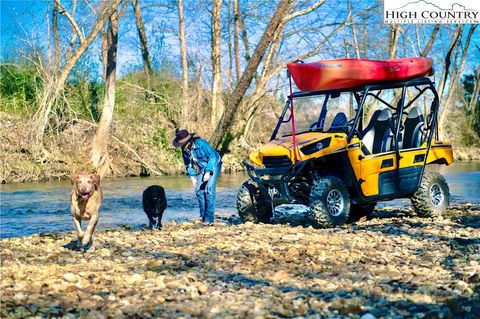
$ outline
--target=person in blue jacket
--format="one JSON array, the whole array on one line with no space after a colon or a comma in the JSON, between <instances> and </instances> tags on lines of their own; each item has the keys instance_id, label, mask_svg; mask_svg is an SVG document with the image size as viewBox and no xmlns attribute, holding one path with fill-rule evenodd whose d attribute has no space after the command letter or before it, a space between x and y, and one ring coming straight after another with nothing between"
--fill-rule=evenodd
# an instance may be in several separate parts
<instances>
[{"instance_id":1,"label":"person in blue jacket","mask_svg":"<svg viewBox=\"0 0 480 319\"><path fill-rule=\"evenodd\" d=\"M200 211L200 218L197 220L206 224L213 224L216 200L216 185L221 169L222 162L219 153L209 145L207 141L188 132L186 129L177 131L172 143L174 147L181 147L184 161L186 168L186 173L191 179L198 200ZM196 172L194 167L197 167Z\"/></svg>"}]
</instances>

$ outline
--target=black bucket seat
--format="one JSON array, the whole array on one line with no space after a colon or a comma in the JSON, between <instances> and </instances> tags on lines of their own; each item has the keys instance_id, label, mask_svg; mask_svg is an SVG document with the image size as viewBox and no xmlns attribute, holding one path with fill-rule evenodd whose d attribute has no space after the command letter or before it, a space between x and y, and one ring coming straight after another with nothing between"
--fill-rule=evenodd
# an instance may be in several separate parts
<instances>
[{"instance_id":1,"label":"black bucket seat","mask_svg":"<svg viewBox=\"0 0 480 319\"><path fill-rule=\"evenodd\" d=\"M423 142L424 117L419 107L413 107L409 112L406 119L404 123L404 133L402 145L402 149L415 148L420 147Z\"/></svg>"},{"instance_id":2,"label":"black bucket seat","mask_svg":"<svg viewBox=\"0 0 480 319\"><path fill-rule=\"evenodd\" d=\"M390 141L391 129L392 113L388 108L383 110L378 110L374 112L371 119L369 123L363 131L361 135L363 143L369 151L373 154L384 152L389 150L391 144Z\"/></svg>"}]
</instances>

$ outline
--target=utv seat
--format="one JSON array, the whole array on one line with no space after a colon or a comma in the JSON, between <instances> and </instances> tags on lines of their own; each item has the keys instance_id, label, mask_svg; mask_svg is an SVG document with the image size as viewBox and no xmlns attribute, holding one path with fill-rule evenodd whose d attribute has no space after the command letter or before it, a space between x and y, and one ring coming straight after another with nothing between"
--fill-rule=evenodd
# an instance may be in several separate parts
<instances>
[{"instance_id":1,"label":"utv seat","mask_svg":"<svg viewBox=\"0 0 480 319\"><path fill-rule=\"evenodd\" d=\"M423 141L424 117L419 107L413 107L409 112L406 119L404 123L404 134L403 138L402 149L415 148L420 147Z\"/></svg>"},{"instance_id":2,"label":"utv seat","mask_svg":"<svg viewBox=\"0 0 480 319\"><path fill-rule=\"evenodd\" d=\"M391 143L389 138L390 134L392 117L392 112L388 109L375 111L369 123L366 128L362 132L362 141L370 153L374 154L384 152L390 150Z\"/></svg>"},{"instance_id":3,"label":"utv seat","mask_svg":"<svg viewBox=\"0 0 480 319\"><path fill-rule=\"evenodd\" d=\"M348 122L346 115L342 112L339 112L334 118L328 130L328 132L345 132L346 130L346 126Z\"/></svg>"}]
</instances>

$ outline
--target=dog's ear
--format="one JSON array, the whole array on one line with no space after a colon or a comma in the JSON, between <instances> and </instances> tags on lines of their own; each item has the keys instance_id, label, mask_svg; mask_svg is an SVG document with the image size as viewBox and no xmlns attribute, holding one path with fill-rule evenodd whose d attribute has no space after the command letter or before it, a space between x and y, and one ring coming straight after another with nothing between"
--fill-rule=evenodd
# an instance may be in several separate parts
<instances>
[{"instance_id":1,"label":"dog's ear","mask_svg":"<svg viewBox=\"0 0 480 319\"><path fill-rule=\"evenodd\" d=\"M73 185L77 183L79 176L79 174L75 174L70 176L71 184Z\"/></svg>"},{"instance_id":2,"label":"dog's ear","mask_svg":"<svg viewBox=\"0 0 480 319\"><path fill-rule=\"evenodd\" d=\"M100 185L101 177L98 173L93 173L89 175L92 177L94 184L98 186Z\"/></svg>"}]
</instances>

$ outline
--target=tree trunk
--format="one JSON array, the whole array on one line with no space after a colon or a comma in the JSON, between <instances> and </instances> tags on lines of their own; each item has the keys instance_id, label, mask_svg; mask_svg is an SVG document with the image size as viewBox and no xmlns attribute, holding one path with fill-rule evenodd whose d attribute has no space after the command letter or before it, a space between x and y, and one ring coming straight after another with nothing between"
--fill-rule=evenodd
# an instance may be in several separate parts
<instances>
[{"instance_id":1,"label":"tree trunk","mask_svg":"<svg viewBox=\"0 0 480 319\"><path fill-rule=\"evenodd\" d=\"M355 53L355 57L358 59L360 59L360 51L357 39L356 31L354 22L353 22L349 24L351 25L350 26L352 34L353 46ZM349 10L349 15L351 15L353 14L350 2L349 0L347 2L348 12Z\"/></svg>"},{"instance_id":2,"label":"tree trunk","mask_svg":"<svg viewBox=\"0 0 480 319\"><path fill-rule=\"evenodd\" d=\"M49 82L45 84L40 101L39 108L32 120L32 130L31 134L33 142L33 147L34 153L37 153L41 148L43 144L43 136L49 120L51 110L60 92L63 88L72 70L76 63L97 36L99 32L104 26L107 20L117 8L121 0L115 0L103 8L98 19L89 34L85 39L81 40L78 46L71 56L67 58L63 70L57 75L52 76L52 78Z\"/></svg>"},{"instance_id":3,"label":"tree trunk","mask_svg":"<svg viewBox=\"0 0 480 319\"><path fill-rule=\"evenodd\" d=\"M234 34L233 38L234 42L234 55L236 74L236 82L238 82L241 76L240 52L239 47L239 37L240 19L239 21L240 15L239 0L234 0L233 4L234 8Z\"/></svg>"},{"instance_id":4,"label":"tree trunk","mask_svg":"<svg viewBox=\"0 0 480 319\"><path fill-rule=\"evenodd\" d=\"M480 137L480 100L479 102L480 94L480 68L477 68L476 73L475 82L471 98L469 105L469 109L472 115L472 126L473 128L476 132L478 137Z\"/></svg>"},{"instance_id":5,"label":"tree trunk","mask_svg":"<svg viewBox=\"0 0 480 319\"><path fill-rule=\"evenodd\" d=\"M450 88L446 99L444 105L444 109L441 115L439 123L439 129L443 140L449 137L447 129L447 118L449 117L454 104L452 99L456 91L457 86L464 66L468 51L472 36L477 26L478 25L472 24L469 30L465 43L459 65L456 71L451 78L450 84Z\"/></svg>"},{"instance_id":6,"label":"tree trunk","mask_svg":"<svg viewBox=\"0 0 480 319\"><path fill-rule=\"evenodd\" d=\"M463 25L457 25L454 31L454 35L452 36L448 51L447 52L445 59L445 66L442 73L438 87L438 95L441 101L443 94L443 93L448 76L451 63L451 57L458 43L461 34L463 29Z\"/></svg>"},{"instance_id":7,"label":"tree trunk","mask_svg":"<svg viewBox=\"0 0 480 319\"><path fill-rule=\"evenodd\" d=\"M241 15L240 11L240 7L238 11L239 17L239 27L241 31L241 37L244 47L245 52L244 53L244 57L247 62L249 61L251 57L250 54L250 50L247 32L245 25L245 15ZM239 79L237 79L238 83Z\"/></svg>"},{"instance_id":8,"label":"tree trunk","mask_svg":"<svg viewBox=\"0 0 480 319\"><path fill-rule=\"evenodd\" d=\"M109 133L112 121L115 102L116 67L117 55L118 31L118 14L116 10L109 19L109 23L106 36L105 46L101 49L107 51L107 58L104 62L104 67L106 71L105 84L105 90L104 105L98 126L92 142L91 159L95 169L99 171L102 177L109 165L108 156Z\"/></svg>"},{"instance_id":9,"label":"tree trunk","mask_svg":"<svg viewBox=\"0 0 480 319\"><path fill-rule=\"evenodd\" d=\"M480 68L477 68L475 75L474 84L474 86L472 92L471 99L468 106L468 110L473 114L475 114L475 108L476 108L479 101L478 101L480 97Z\"/></svg>"},{"instance_id":10,"label":"tree trunk","mask_svg":"<svg viewBox=\"0 0 480 319\"><path fill-rule=\"evenodd\" d=\"M232 90L233 82L233 52L232 37L233 29L232 31L233 21L232 17L233 9L233 2L230 0L229 3L228 13L227 17L228 35L227 37L228 41L228 59L229 63L228 72L227 85L229 95L230 94Z\"/></svg>"},{"instance_id":11,"label":"tree trunk","mask_svg":"<svg viewBox=\"0 0 480 319\"><path fill-rule=\"evenodd\" d=\"M59 8L58 1L60 0L54 0L54 4L52 18L52 30L54 42L54 53L53 64L54 72L56 72L57 71L60 64L60 40L58 30L58 14Z\"/></svg>"},{"instance_id":12,"label":"tree trunk","mask_svg":"<svg viewBox=\"0 0 480 319\"><path fill-rule=\"evenodd\" d=\"M182 75L182 85L183 95L186 96L188 92L188 74L187 51L186 45L185 28L184 17L183 4L183 0L178 0L179 27L179 37L181 48Z\"/></svg>"},{"instance_id":13,"label":"tree trunk","mask_svg":"<svg viewBox=\"0 0 480 319\"><path fill-rule=\"evenodd\" d=\"M440 25L438 24L436 24L427 44L423 51L421 52L421 56L424 57L426 57L431 49L435 40L436 37L440 29Z\"/></svg>"},{"instance_id":14,"label":"tree trunk","mask_svg":"<svg viewBox=\"0 0 480 319\"><path fill-rule=\"evenodd\" d=\"M247 90L253 78L265 52L273 39L276 31L282 22L283 18L287 13L290 7L291 0L281 0L277 7L276 11L270 21L257 46L252 57L249 61L246 68L236 86L235 89L228 99L228 103L223 114L221 119L218 123L214 132L210 140L211 144L215 147L219 147L225 135L231 127L232 121L236 113L241 101Z\"/></svg>"},{"instance_id":15,"label":"tree trunk","mask_svg":"<svg viewBox=\"0 0 480 319\"><path fill-rule=\"evenodd\" d=\"M145 28L143 21L139 3L139 0L132 0L132 4L134 11L136 22L137 30L140 42L142 57L144 64L145 72L149 78L153 73L149 51L146 33Z\"/></svg>"},{"instance_id":16,"label":"tree trunk","mask_svg":"<svg viewBox=\"0 0 480 319\"><path fill-rule=\"evenodd\" d=\"M390 29L388 50L389 54L388 58L391 59L395 58L397 54L398 43L400 35L401 29L401 25L399 24L393 24Z\"/></svg>"},{"instance_id":17,"label":"tree trunk","mask_svg":"<svg viewBox=\"0 0 480 319\"><path fill-rule=\"evenodd\" d=\"M212 23L211 38L211 49L212 71L212 103L211 101L212 108L211 125L215 126L223 112L222 89L221 64L221 52L220 48L221 40L221 12L222 0L214 0L213 3L211 25Z\"/></svg>"}]
</instances>

